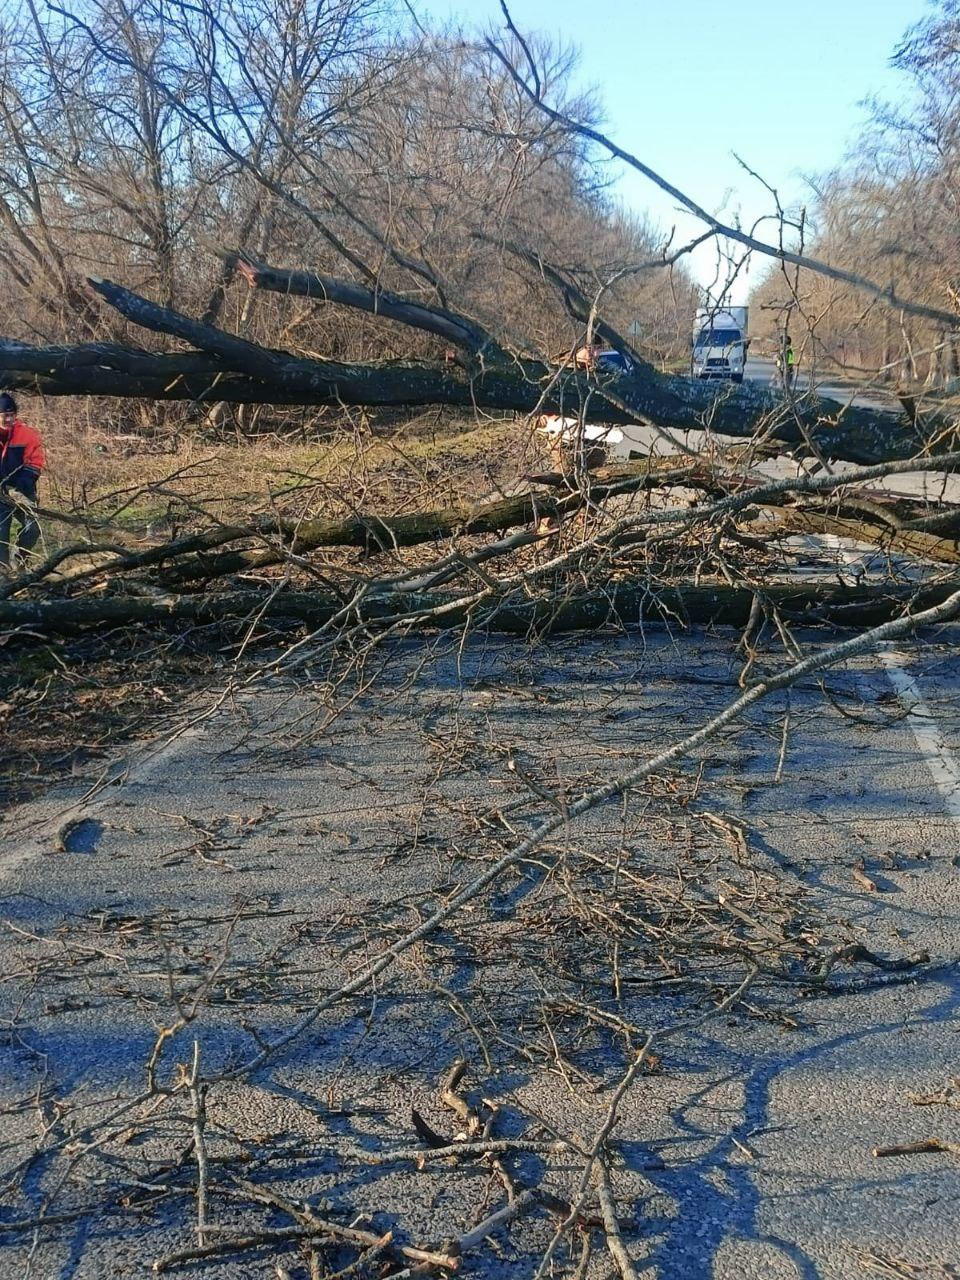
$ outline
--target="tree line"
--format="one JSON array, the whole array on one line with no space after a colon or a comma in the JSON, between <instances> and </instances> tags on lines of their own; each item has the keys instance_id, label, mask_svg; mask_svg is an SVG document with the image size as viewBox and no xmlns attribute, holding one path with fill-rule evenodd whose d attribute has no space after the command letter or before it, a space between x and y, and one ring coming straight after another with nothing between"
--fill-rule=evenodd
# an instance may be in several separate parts
<instances>
[{"instance_id":1,"label":"tree line","mask_svg":"<svg viewBox=\"0 0 960 1280\"><path fill-rule=\"evenodd\" d=\"M891 58L904 86L898 105L876 99L848 160L816 181L811 209L784 221L787 239L799 239L812 256L877 281L891 290L950 314L957 312L960 289L960 2L939 0L933 12L908 30ZM777 265L769 270L753 297L757 330L770 336L788 327L812 362L841 366L853 374L874 374L884 381L941 388L960 375L957 335L948 324L912 315L865 296L845 283L801 268Z\"/></svg>"},{"instance_id":2,"label":"tree line","mask_svg":"<svg viewBox=\"0 0 960 1280\"><path fill-rule=\"evenodd\" d=\"M648 357L662 365L679 359L686 347L695 290L683 269L619 272L658 253L656 232L611 199L603 170L586 144L541 116L484 44L456 29L428 29L387 0L79 0L41 10L30 0L8 6L0 31L6 52L0 70L0 277L8 302L5 338L36 344L131 341L130 324L90 294L85 277L106 277L156 301L269 347L290 347L342 361L451 357L441 338L309 298L248 288L238 269L244 259L351 280L375 293L392 291L441 309L453 304L513 350L543 356L568 348L583 328L559 302L551 264L562 264L565 280L587 297L602 289L604 316L639 338ZM570 52L540 39L533 48L547 90L579 116L590 117L596 105L571 90L575 62ZM219 406L204 409L207 420L238 411ZM154 350L172 350L168 338L153 336Z\"/></svg>"}]
</instances>

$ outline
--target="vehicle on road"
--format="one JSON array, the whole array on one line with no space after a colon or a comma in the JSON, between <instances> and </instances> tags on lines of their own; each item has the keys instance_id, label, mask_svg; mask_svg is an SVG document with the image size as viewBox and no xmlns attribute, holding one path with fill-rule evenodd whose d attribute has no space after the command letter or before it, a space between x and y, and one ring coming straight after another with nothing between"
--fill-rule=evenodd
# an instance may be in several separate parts
<instances>
[{"instance_id":1,"label":"vehicle on road","mask_svg":"<svg viewBox=\"0 0 960 1280\"><path fill-rule=\"evenodd\" d=\"M631 376L634 371L634 362L627 356L615 350L601 350L596 359L597 369L604 372Z\"/></svg>"},{"instance_id":2,"label":"vehicle on road","mask_svg":"<svg viewBox=\"0 0 960 1280\"><path fill-rule=\"evenodd\" d=\"M633 452L620 427L587 423L581 424L578 418L545 413L537 419L537 430L546 436L552 453L561 469L567 469L578 456L580 464L589 470L614 460L627 460L640 454ZM629 357L613 349L602 349L592 355L593 369L599 374L617 377L633 375L636 365Z\"/></svg>"},{"instance_id":3,"label":"vehicle on road","mask_svg":"<svg viewBox=\"0 0 960 1280\"><path fill-rule=\"evenodd\" d=\"M698 308L693 331L691 365L691 377L701 379L721 379L742 383L749 342L748 331L748 306L731 306L720 308L715 306Z\"/></svg>"}]
</instances>

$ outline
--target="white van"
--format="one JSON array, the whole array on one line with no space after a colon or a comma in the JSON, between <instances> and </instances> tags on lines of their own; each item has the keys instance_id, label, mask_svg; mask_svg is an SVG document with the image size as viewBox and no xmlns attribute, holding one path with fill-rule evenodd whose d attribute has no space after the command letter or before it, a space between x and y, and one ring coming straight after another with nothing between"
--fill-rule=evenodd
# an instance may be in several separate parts
<instances>
[{"instance_id":1,"label":"white van","mask_svg":"<svg viewBox=\"0 0 960 1280\"><path fill-rule=\"evenodd\" d=\"M691 377L701 379L723 379L742 384L749 342L748 333L748 306L734 307L700 307L697 312L693 333L691 364Z\"/></svg>"}]
</instances>

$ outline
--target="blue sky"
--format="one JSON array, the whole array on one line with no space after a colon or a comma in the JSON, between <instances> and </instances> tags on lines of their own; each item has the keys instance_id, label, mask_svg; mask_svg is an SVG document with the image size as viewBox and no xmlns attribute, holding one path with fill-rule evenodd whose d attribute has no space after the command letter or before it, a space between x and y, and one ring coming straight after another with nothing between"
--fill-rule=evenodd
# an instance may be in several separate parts
<instances>
[{"instance_id":1,"label":"blue sky","mask_svg":"<svg viewBox=\"0 0 960 1280\"><path fill-rule=\"evenodd\" d=\"M871 93L893 98L905 93L905 81L887 63L904 30L930 11L924 0L634 0L630 3L581 0L509 0L512 14L521 31L541 30L580 47L580 82L599 88L605 107L604 129L622 145L707 208L728 218L738 211L744 223L771 211L770 197L737 166L732 150L776 188L787 205L811 198L803 177L835 167L853 141L865 113L859 104ZM626 170L616 189L627 206L648 211L664 229L676 226L677 244L693 238L701 224L675 213L672 203L639 175ZM503 26L498 0L414 0L416 9L442 19L452 16L469 26ZM696 256L693 269L703 284L712 276L714 257L708 252ZM744 280L734 300L742 301L751 281Z\"/></svg>"}]
</instances>

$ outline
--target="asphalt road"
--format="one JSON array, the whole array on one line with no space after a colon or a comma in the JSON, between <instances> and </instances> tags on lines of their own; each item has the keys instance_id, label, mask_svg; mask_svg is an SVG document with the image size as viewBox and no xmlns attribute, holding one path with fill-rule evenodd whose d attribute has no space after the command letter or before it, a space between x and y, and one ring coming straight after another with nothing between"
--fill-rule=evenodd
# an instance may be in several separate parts
<instances>
[{"instance_id":1,"label":"asphalt road","mask_svg":"<svg viewBox=\"0 0 960 1280\"><path fill-rule=\"evenodd\" d=\"M832 380L829 374L819 374L812 378L802 362L796 373L795 387L797 391L806 391L813 387L820 396L838 401L842 403L896 412L899 407L895 399L879 390L858 392L849 383ZM765 358L749 358L746 365L745 376L747 380L771 387L778 385L774 360Z\"/></svg>"},{"instance_id":2,"label":"asphalt road","mask_svg":"<svg viewBox=\"0 0 960 1280\"><path fill-rule=\"evenodd\" d=\"M613 449L613 456L620 458L650 454L668 454L677 451L680 445L694 449L703 448L705 435L699 432L663 432L647 426L623 427L624 442ZM933 472L898 475L892 479L875 482L872 487L899 496L960 503L960 477ZM818 380L816 386L819 395L847 404L874 409L883 412L897 412L899 407L892 398L882 393L854 393L849 386ZM775 372L773 360L752 359L747 362L746 379L759 385L773 386ZM777 480L798 473L801 466L781 457L761 464L755 470ZM804 392L811 383L806 371L801 368L797 376L797 392ZM833 462L830 466L838 473L852 469L853 464ZM814 463L814 458L800 460L804 464ZM739 443L731 438L730 443Z\"/></svg>"},{"instance_id":3,"label":"asphalt road","mask_svg":"<svg viewBox=\"0 0 960 1280\"><path fill-rule=\"evenodd\" d=\"M169 1039L160 1068L162 1083L191 1061L195 1039L208 1075L250 1056L252 1035L281 1033L325 990L468 877L490 841L508 839L496 813L526 829L512 807L523 775L557 786L601 780L702 722L738 694L734 636L682 636L650 627L642 635L573 637L536 647L480 640L419 665L420 651L394 651L375 691L363 692L320 734L322 681L309 674L247 694L169 743L144 744L112 768L6 814L0 827L2 1041L0 1045L0 1181L6 1185L4 1219L67 1214L34 1236L0 1231L0 1275L86 1280L144 1275L153 1258L196 1242L193 1197L150 1195L160 1169L192 1187L191 1121L182 1104L86 1133L142 1090L151 1046L220 966L215 999ZM960 1163L948 1153L875 1159L872 1148L934 1137L960 1143L960 1109L910 1104L910 1093L937 1093L956 1075L960 1024L960 768L960 663L953 634L941 632L912 655L865 659L828 677L830 701L814 683L794 689L678 771L690 797L678 818L645 791L608 806L558 836L552 857L584 847L644 877L695 865L701 894L755 893L795 905L780 919L797 918L824 945L857 941L888 958L927 950L933 963L914 977L839 964L830 990L761 985L748 1008L663 1043L658 1070L642 1077L622 1105L612 1175L625 1242L645 1275L666 1280L848 1280L881 1274L939 1275L936 1264L956 1261ZM289 1221L225 1195L226 1157L243 1152L245 1174L294 1196L325 1197L344 1222L366 1213L374 1229L418 1244L458 1234L503 1195L476 1166L365 1166L360 1158L411 1144L410 1104L446 1135L451 1121L437 1100L438 1080L456 1057L466 1056L476 1088L500 1103L504 1132L554 1131L583 1143L600 1127L626 1059L615 1037L605 1057L575 1052L566 1065L514 1051L543 1024L542 990L562 983L560 957L586 935L579 929L527 946L551 921L552 881L546 866L499 888L365 995L329 1012L267 1069L213 1086L206 1100L213 1224L241 1233ZM554 1228L539 1212L464 1262L461 1274L499 1280L530 1278ZM643 1029L704 1011L681 978L698 974L694 956L679 969L677 992L625 984L615 1014ZM198 1273L225 1279L272 1276L278 1258L295 1280L308 1274L296 1248L208 1261ZM580 1165L568 1155L537 1157L529 1175L570 1196ZM611 1264L599 1245L587 1276L608 1277ZM353 948L332 953L326 940L347 927ZM139 1210L119 1211L117 1180Z\"/></svg>"}]
</instances>

